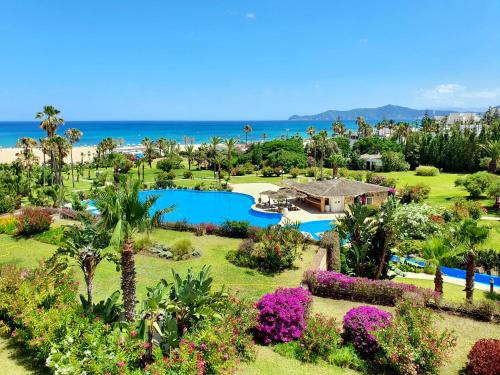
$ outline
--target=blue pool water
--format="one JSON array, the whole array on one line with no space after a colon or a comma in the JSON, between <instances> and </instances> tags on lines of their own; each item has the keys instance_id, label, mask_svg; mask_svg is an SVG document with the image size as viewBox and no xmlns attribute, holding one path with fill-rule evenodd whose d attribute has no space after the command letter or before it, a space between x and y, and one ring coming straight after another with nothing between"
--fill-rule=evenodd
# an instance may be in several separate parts
<instances>
[{"instance_id":1,"label":"blue pool water","mask_svg":"<svg viewBox=\"0 0 500 375\"><path fill-rule=\"evenodd\" d=\"M164 221L180 221L185 220L190 223L194 224L207 223L220 224L227 220L249 221L250 225L262 227L278 224L281 219L281 214L275 213L265 213L252 210L251 207L254 203L254 199L249 195L238 193L214 191L203 191L176 189L169 189L165 190L154 190L140 192L142 199L152 195L158 195L159 197L152 209L154 211L173 205L175 206L174 210L163 217Z\"/></svg>"},{"instance_id":2,"label":"blue pool water","mask_svg":"<svg viewBox=\"0 0 500 375\"><path fill-rule=\"evenodd\" d=\"M315 240L319 240L320 238L321 233L322 233L328 230L332 229L332 223L334 223L330 220L320 220L316 221L306 222L300 224L299 230L303 232L307 232L311 234L311 235Z\"/></svg>"}]
</instances>

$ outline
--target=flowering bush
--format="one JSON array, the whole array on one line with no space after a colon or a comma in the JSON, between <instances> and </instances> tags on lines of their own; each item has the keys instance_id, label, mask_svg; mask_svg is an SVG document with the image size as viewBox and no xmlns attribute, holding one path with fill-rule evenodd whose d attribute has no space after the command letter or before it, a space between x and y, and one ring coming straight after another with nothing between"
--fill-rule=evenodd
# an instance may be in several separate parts
<instances>
[{"instance_id":1,"label":"flowering bush","mask_svg":"<svg viewBox=\"0 0 500 375\"><path fill-rule=\"evenodd\" d=\"M386 280L375 280L348 276L340 273L329 271L307 271L304 277L304 281L308 286L310 291L314 295L336 299L342 299L389 306L394 305L398 299L409 293L418 295L426 303L433 299L437 299L440 295L429 288L421 288L411 284L398 283Z\"/></svg>"},{"instance_id":2,"label":"flowering bush","mask_svg":"<svg viewBox=\"0 0 500 375\"><path fill-rule=\"evenodd\" d=\"M360 306L360 307L349 310L344 317L343 322L344 336L345 342L351 342L360 355L364 357L371 357L379 350L376 337L372 334L379 329L389 326L392 316L390 313L370 306Z\"/></svg>"},{"instance_id":3,"label":"flowering bush","mask_svg":"<svg viewBox=\"0 0 500 375\"><path fill-rule=\"evenodd\" d=\"M300 344L298 352L298 359L307 362L315 362L319 359L327 359L330 354L335 350L336 350L341 340L341 330L338 323L334 318L330 318L320 314L316 314L307 319L306 329L305 327L300 338Z\"/></svg>"},{"instance_id":4,"label":"flowering bush","mask_svg":"<svg viewBox=\"0 0 500 375\"><path fill-rule=\"evenodd\" d=\"M438 212L430 206L425 204L420 204L410 203L412 204L403 205L397 209L393 217L392 225L398 236L401 240L412 239L425 239L432 235L436 235L440 229L439 223L432 219L438 216Z\"/></svg>"},{"instance_id":5,"label":"flowering bush","mask_svg":"<svg viewBox=\"0 0 500 375\"><path fill-rule=\"evenodd\" d=\"M305 326L305 320L312 300L309 292L301 288L281 288L272 293L264 295L257 303L256 306L259 311L257 319L256 334L259 339L267 344L273 342L287 342L298 339L300 337Z\"/></svg>"},{"instance_id":6,"label":"flowering bush","mask_svg":"<svg viewBox=\"0 0 500 375\"><path fill-rule=\"evenodd\" d=\"M17 230L18 234L23 235L32 235L36 234L41 233L49 229L52 222L52 218L46 210L37 208L24 208L20 216L18 217Z\"/></svg>"},{"instance_id":7,"label":"flowering bush","mask_svg":"<svg viewBox=\"0 0 500 375\"><path fill-rule=\"evenodd\" d=\"M411 375L437 373L440 366L445 360L449 350L456 344L456 337L449 331L438 332L434 326L433 312L413 301L408 300L399 302L396 308L396 317L392 321L390 326L375 333L380 349L380 359L381 363L390 367L397 373Z\"/></svg>"},{"instance_id":8,"label":"flowering bush","mask_svg":"<svg viewBox=\"0 0 500 375\"><path fill-rule=\"evenodd\" d=\"M15 234L18 221L14 216L8 216L4 217L0 217L0 234Z\"/></svg>"},{"instance_id":9,"label":"flowering bush","mask_svg":"<svg viewBox=\"0 0 500 375\"><path fill-rule=\"evenodd\" d=\"M424 201L424 200L428 198L431 190L430 186L422 183L418 183L415 185L406 185L400 190L398 194L402 203L420 203Z\"/></svg>"},{"instance_id":10,"label":"flowering bush","mask_svg":"<svg viewBox=\"0 0 500 375\"><path fill-rule=\"evenodd\" d=\"M468 360L467 369L467 373L474 375L486 375L497 374L500 369L500 340L496 339L481 339L476 342L467 356Z\"/></svg>"}]
</instances>

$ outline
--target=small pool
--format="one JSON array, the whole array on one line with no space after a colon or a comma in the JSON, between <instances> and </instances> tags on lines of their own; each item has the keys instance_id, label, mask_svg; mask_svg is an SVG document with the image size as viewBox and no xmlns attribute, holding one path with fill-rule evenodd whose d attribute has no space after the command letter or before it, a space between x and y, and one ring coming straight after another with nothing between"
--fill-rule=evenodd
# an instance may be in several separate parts
<instances>
[{"instance_id":1,"label":"small pool","mask_svg":"<svg viewBox=\"0 0 500 375\"><path fill-rule=\"evenodd\" d=\"M318 240L320 239L320 235L324 232L331 229L334 225L332 220L320 220L316 221L313 221L301 223L299 227L300 231L309 233L313 239Z\"/></svg>"},{"instance_id":2,"label":"small pool","mask_svg":"<svg viewBox=\"0 0 500 375\"><path fill-rule=\"evenodd\" d=\"M208 223L221 224L226 220L248 221L251 225L261 227L278 224L281 219L281 214L277 213L257 212L250 207L254 204L254 199L248 195L239 193L215 191L202 191L183 189L167 189L163 190L152 190L140 192L140 197L145 198L152 195L158 195L159 197L152 209L153 213L157 210L173 205L175 206L174 210L163 217L164 221L180 221L185 220L192 224Z\"/></svg>"}]
</instances>

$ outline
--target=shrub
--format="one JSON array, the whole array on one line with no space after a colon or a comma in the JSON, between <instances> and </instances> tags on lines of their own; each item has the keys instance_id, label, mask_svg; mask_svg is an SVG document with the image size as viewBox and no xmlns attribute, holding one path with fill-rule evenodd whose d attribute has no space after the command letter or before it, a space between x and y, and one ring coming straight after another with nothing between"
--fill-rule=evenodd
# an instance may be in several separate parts
<instances>
[{"instance_id":1,"label":"shrub","mask_svg":"<svg viewBox=\"0 0 500 375\"><path fill-rule=\"evenodd\" d=\"M371 357L377 352L379 348L376 337L374 335L375 332L380 329L390 325L392 317L390 313L371 306L362 306L352 309L347 312L343 319L344 341L352 343L357 352L362 356L367 358Z\"/></svg>"},{"instance_id":2,"label":"shrub","mask_svg":"<svg viewBox=\"0 0 500 375\"><path fill-rule=\"evenodd\" d=\"M43 232L36 235L35 238L36 240L41 242L59 246L60 245L62 244L62 240L64 232L64 227L60 226Z\"/></svg>"},{"instance_id":3,"label":"shrub","mask_svg":"<svg viewBox=\"0 0 500 375\"><path fill-rule=\"evenodd\" d=\"M0 234L11 234L9 235L15 234L17 226L18 220L13 216L7 216L5 217L0 217Z\"/></svg>"},{"instance_id":4,"label":"shrub","mask_svg":"<svg viewBox=\"0 0 500 375\"><path fill-rule=\"evenodd\" d=\"M305 326L305 320L312 300L309 292L301 288L281 288L272 293L264 295L256 304L258 311L256 331L256 336L263 342L267 344L274 342L287 342L298 339L300 337Z\"/></svg>"},{"instance_id":5,"label":"shrub","mask_svg":"<svg viewBox=\"0 0 500 375\"><path fill-rule=\"evenodd\" d=\"M440 366L444 362L449 351L456 344L456 337L448 330L438 332L434 326L434 318L431 311L410 300L399 301L396 307L396 315L390 326L375 333L380 349L380 359L382 363L393 369L396 373L412 375L416 374L437 373Z\"/></svg>"},{"instance_id":6,"label":"shrub","mask_svg":"<svg viewBox=\"0 0 500 375\"><path fill-rule=\"evenodd\" d=\"M219 229L220 234L224 236L235 238L246 238L248 235L250 225L248 221L225 220L222 224Z\"/></svg>"},{"instance_id":7,"label":"shrub","mask_svg":"<svg viewBox=\"0 0 500 375\"><path fill-rule=\"evenodd\" d=\"M300 344L298 352L298 359L307 362L317 362L319 358L326 360L331 353L336 350L341 341L341 330L339 325L334 318L330 318L320 314L315 314L307 319L305 328L302 332L300 339Z\"/></svg>"},{"instance_id":8,"label":"shrub","mask_svg":"<svg viewBox=\"0 0 500 375\"><path fill-rule=\"evenodd\" d=\"M193 246L191 240L187 238L183 239L181 239L175 242L172 246L170 250L174 255L174 260L179 259L185 259L189 258L193 250Z\"/></svg>"},{"instance_id":9,"label":"shrub","mask_svg":"<svg viewBox=\"0 0 500 375\"><path fill-rule=\"evenodd\" d=\"M156 168L161 170L165 172L168 172L174 169L180 169L181 167L182 162L182 158L178 157L170 157L172 158L163 159L159 160L156 165Z\"/></svg>"},{"instance_id":10,"label":"shrub","mask_svg":"<svg viewBox=\"0 0 500 375\"><path fill-rule=\"evenodd\" d=\"M469 218L476 220L480 219L483 215L487 213L487 210L481 206L481 202L463 199L460 199L454 202L453 206L445 211L447 221L460 221Z\"/></svg>"},{"instance_id":11,"label":"shrub","mask_svg":"<svg viewBox=\"0 0 500 375\"><path fill-rule=\"evenodd\" d=\"M386 151L381 154L381 158L383 165L383 170L387 172L394 171L405 171L409 170L410 165L406 162L403 154L399 152L391 151Z\"/></svg>"},{"instance_id":12,"label":"shrub","mask_svg":"<svg viewBox=\"0 0 500 375\"><path fill-rule=\"evenodd\" d=\"M496 339L480 339L473 346L468 355L467 372L472 375L488 375L497 374L500 369L500 340Z\"/></svg>"},{"instance_id":13,"label":"shrub","mask_svg":"<svg viewBox=\"0 0 500 375\"><path fill-rule=\"evenodd\" d=\"M245 175L245 173L242 167L238 166L231 169L231 176L241 176Z\"/></svg>"},{"instance_id":14,"label":"shrub","mask_svg":"<svg viewBox=\"0 0 500 375\"><path fill-rule=\"evenodd\" d=\"M192 179L193 177L193 172L189 170L187 170L183 172L183 178L186 179Z\"/></svg>"},{"instance_id":15,"label":"shrub","mask_svg":"<svg viewBox=\"0 0 500 375\"><path fill-rule=\"evenodd\" d=\"M49 229L52 222L52 217L46 210L37 208L25 208L19 216L17 226L17 234L29 236L43 232Z\"/></svg>"},{"instance_id":16,"label":"shrub","mask_svg":"<svg viewBox=\"0 0 500 375\"><path fill-rule=\"evenodd\" d=\"M244 239L239 246L238 250L227 252L226 259L232 263L239 266L252 268L256 267L256 264L254 256L255 246L254 240L250 239Z\"/></svg>"},{"instance_id":17,"label":"shrub","mask_svg":"<svg viewBox=\"0 0 500 375\"><path fill-rule=\"evenodd\" d=\"M358 355L355 349L352 345L344 345L331 353L328 358L327 362L335 366L343 368L350 368L354 370L358 370L365 374L366 368L366 364Z\"/></svg>"},{"instance_id":18,"label":"shrub","mask_svg":"<svg viewBox=\"0 0 500 375\"><path fill-rule=\"evenodd\" d=\"M304 281L313 295L337 299L342 299L375 304L392 306L395 305L396 301L408 293L413 293L420 296L427 303L438 296L433 290L426 288L421 288L411 284L406 284L394 282L386 280L375 280L348 276L340 273L329 271L307 271L304 277Z\"/></svg>"},{"instance_id":19,"label":"shrub","mask_svg":"<svg viewBox=\"0 0 500 375\"><path fill-rule=\"evenodd\" d=\"M441 229L440 217L435 209L426 204L420 204L412 203L398 207L395 213L391 224L394 229L396 234L400 240L417 239L425 239L433 235L437 235Z\"/></svg>"},{"instance_id":20,"label":"shrub","mask_svg":"<svg viewBox=\"0 0 500 375\"><path fill-rule=\"evenodd\" d=\"M433 166L420 166L416 168L416 175L421 176L435 176L439 174L439 169Z\"/></svg>"},{"instance_id":21,"label":"shrub","mask_svg":"<svg viewBox=\"0 0 500 375\"><path fill-rule=\"evenodd\" d=\"M315 177L315 173L316 174L315 168L309 167L311 168L307 168L305 172L306 177Z\"/></svg>"},{"instance_id":22,"label":"shrub","mask_svg":"<svg viewBox=\"0 0 500 375\"><path fill-rule=\"evenodd\" d=\"M422 183L418 183L418 184L410 186L411 185L405 185L399 192L401 203L420 203L424 201L424 200L428 198L431 190L430 186Z\"/></svg>"},{"instance_id":23,"label":"shrub","mask_svg":"<svg viewBox=\"0 0 500 375\"><path fill-rule=\"evenodd\" d=\"M263 177L270 177L274 175L274 171L272 167L266 166L261 169L261 173Z\"/></svg>"},{"instance_id":24,"label":"shrub","mask_svg":"<svg viewBox=\"0 0 500 375\"><path fill-rule=\"evenodd\" d=\"M368 172L366 176L366 182L372 184L388 187L393 187L396 185L396 181L394 178L390 178L380 175L375 174L371 172Z\"/></svg>"},{"instance_id":25,"label":"shrub","mask_svg":"<svg viewBox=\"0 0 500 375\"><path fill-rule=\"evenodd\" d=\"M10 213L14 211L16 207L16 200L15 198L10 196L11 195L3 195L3 193L0 197L0 214L9 213Z\"/></svg>"},{"instance_id":26,"label":"shrub","mask_svg":"<svg viewBox=\"0 0 500 375\"><path fill-rule=\"evenodd\" d=\"M289 172L292 178L296 178L301 172L302 171L298 168L294 167L295 168L291 168Z\"/></svg>"},{"instance_id":27,"label":"shrub","mask_svg":"<svg viewBox=\"0 0 500 375\"><path fill-rule=\"evenodd\" d=\"M461 186L469 192L469 196L473 198L479 198L482 194L486 192L490 185L496 182L499 178L485 171L482 171L456 179L454 184L457 186Z\"/></svg>"}]
</instances>

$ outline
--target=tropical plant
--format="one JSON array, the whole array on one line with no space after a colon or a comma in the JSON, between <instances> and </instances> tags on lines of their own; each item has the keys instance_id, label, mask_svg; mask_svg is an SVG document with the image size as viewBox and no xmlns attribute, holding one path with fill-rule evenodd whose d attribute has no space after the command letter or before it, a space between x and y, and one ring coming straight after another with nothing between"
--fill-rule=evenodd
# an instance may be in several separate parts
<instances>
[{"instance_id":1,"label":"tropical plant","mask_svg":"<svg viewBox=\"0 0 500 375\"><path fill-rule=\"evenodd\" d=\"M69 144L70 151L71 174L72 180L72 184L73 188L75 187L74 174L73 153L73 147L75 143L79 142L83 135L83 133L79 130L75 128L70 128L65 131L65 137L67 140Z\"/></svg>"},{"instance_id":2,"label":"tropical plant","mask_svg":"<svg viewBox=\"0 0 500 375\"><path fill-rule=\"evenodd\" d=\"M341 267L340 252L340 243L338 231L333 229L323 232L320 239L320 245L326 249L326 271L335 271L339 272Z\"/></svg>"},{"instance_id":3,"label":"tropical plant","mask_svg":"<svg viewBox=\"0 0 500 375\"><path fill-rule=\"evenodd\" d=\"M141 186L141 182L137 180L124 182L117 191L114 187L109 186L102 190L98 195L96 202L96 206L101 213L101 226L112 233L111 244L119 248L121 257L120 262L122 272L121 283L126 320L133 321L135 316L135 308L136 300L135 295L136 287L134 251L134 233L146 231L148 233L153 228L158 226L163 215L171 211L173 207L169 207L156 211L151 217L149 211L158 199L158 196L150 195L144 200L139 197L139 193Z\"/></svg>"},{"instance_id":4,"label":"tropical plant","mask_svg":"<svg viewBox=\"0 0 500 375\"><path fill-rule=\"evenodd\" d=\"M87 307L92 307L93 301L93 281L97 267L101 261L106 260L110 261L118 265L118 260L114 251L108 248L110 243L111 235L108 231L101 227L85 216L80 216L80 225L69 225L64 228L63 239L63 243L56 251L52 257L53 260L63 257L66 261L70 259L76 262L83 273L87 291Z\"/></svg>"},{"instance_id":5,"label":"tropical plant","mask_svg":"<svg viewBox=\"0 0 500 375\"><path fill-rule=\"evenodd\" d=\"M248 143L248 134L252 132L252 126L250 124L246 124L243 129L243 130L245 134L245 145L249 144Z\"/></svg>"},{"instance_id":6,"label":"tropical plant","mask_svg":"<svg viewBox=\"0 0 500 375\"><path fill-rule=\"evenodd\" d=\"M345 166L346 162L346 161L341 153L334 153L336 154L332 154L328 159L328 163L329 162L332 168L332 174L333 178L337 178L339 168Z\"/></svg>"},{"instance_id":7,"label":"tropical plant","mask_svg":"<svg viewBox=\"0 0 500 375\"><path fill-rule=\"evenodd\" d=\"M425 241L423 248L423 256L427 261L435 266L434 290L442 294L443 292L443 277L441 267L445 261L457 256L464 251L462 247L453 246L448 239L441 237L435 237Z\"/></svg>"},{"instance_id":8,"label":"tropical plant","mask_svg":"<svg viewBox=\"0 0 500 375\"><path fill-rule=\"evenodd\" d=\"M477 221L470 219L466 219L458 225L456 233L458 243L462 243L466 248L466 281L465 283L466 299L469 304L473 302L475 267L475 263L477 251L477 246L483 243L488 239L491 227L479 225Z\"/></svg>"},{"instance_id":9,"label":"tropical plant","mask_svg":"<svg viewBox=\"0 0 500 375\"><path fill-rule=\"evenodd\" d=\"M491 159L488 166L488 171L492 173L495 173L497 169L497 164L498 160L500 157L500 141L498 140L491 140L481 146L483 149Z\"/></svg>"},{"instance_id":10,"label":"tropical plant","mask_svg":"<svg viewBox=\"0 0 500 375\"><path fill-rule=\"evenodd\" d=\"M144 153L144 159L148 164L151 169L152 167L152 162L154 159L156 155L155 146L155 144L150 138L146 137L141 142L144 148L143 155Z\"/></svg>"}]
</instances>

